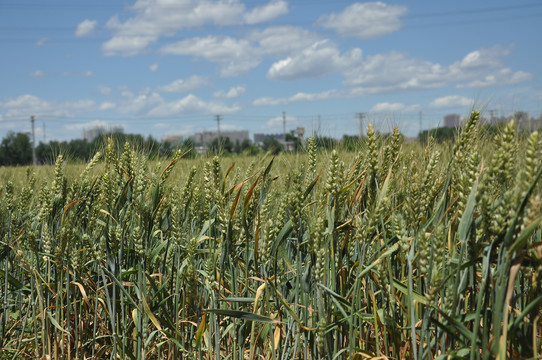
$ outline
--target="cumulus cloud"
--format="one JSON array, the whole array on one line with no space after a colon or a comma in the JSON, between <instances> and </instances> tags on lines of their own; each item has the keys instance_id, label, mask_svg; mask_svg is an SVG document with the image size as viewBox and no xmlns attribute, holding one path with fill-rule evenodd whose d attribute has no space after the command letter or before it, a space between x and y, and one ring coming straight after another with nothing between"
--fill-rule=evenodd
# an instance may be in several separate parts
<instances>
[{"instance_id":1,"label":"cumulus cloud","mask_svg":"<svg viewBox=\"0 0 542 360\"><path fill-rule=\"evenodd\" d=\"M285 116L286 117L280 116L274 117L270 119L266 122L266 125L271 126L283 125L283 122L285 118L287 122L296 121L297 121L297 117L289 115Z\"/></svg>"},{"instance_id":2,"label":"cumulus cloud","mask_svg":"<svg viewBox=\"0 0 542 360\"><path fill-rule=\"evenodd\" d=\"M138 91L133 91L126 87L119 87L120 97L114 102L105 102L100 105L100 110L109 110L114 108L117 113L140 117L170 116L189 113L203 113L208 114L223 113L223 114L235 112L241 110L238 105L229 106L217 101L205 101L194 95L190 94L178 99L170 101L166 101L159 93L148 88L145 88Z\"/></svg>"},{"instance_id":3,"label":"cumulus cloud","mask_svg":"<svg viewBox=\"0 0 542 360\"><path fill-rule=\"evenodd\" d=\"M462 96L456 95L446 96L437 98L430 103L430 107L437 108L446 108L461 107L465 108L466 107L471 107L475 101L473 99Z\"/></svg>"},{"instance_id":4,"label":"cumulus cloud","mask_svg":"<svg viewBox=\"0 0 542 360\"><path fill-rule=\"evenodd\" d=\"M31 76L40 78L45 76L44 72L40 70L36 70L30 74Z\"/></svg>"},{"instance_id":5,"label":"cumulus cloud","mask_svg":"<svg viewBox=\"0 0 542 360\"><path fill-rule=\"evenodd\" d=\"M159 65L156 63L153 64L149 66L150 71L155 72L158 70Z\"/></svg>"},{"instance_id":6,"label":"cumulus cloud","mask_svg":"<svg viewBox=\"0 0 542 360\"><path fill-rule=\"evenodd\" d=\"M98 89L101 94L105 96L109 96L112 92L112 90L111 88L104 85L100 85L99 87L98 85Z\"/></svg>"},{"instance_id":7,"label":"cumulus cloud","mask_svg":"<svg viewBox=\"0 0 542 360\"><path fill-rule=\"evenodd\" d=\"M197 1L189 0L139 0L129 9L135 14L122 22L117 15L109 19L105 27L113 33L113 37L102 45L102 50L105 55L120 55L129 56L141 53L148 45L155 43L161 36L171 36L183 29L199 27L207 25L225 26L262 23L287 13L289 8L284 0L274 0L263 6L257 7L247 12L244 4L238 0Z\"/></svg>"},{"instance_id":8,"label":"cumulus cloud","mask_svg":"<svg viewBox=\"0 0 542 360\"><path fill-rule=\"evenodd\" d=\"M97 21L93 20L85 19L85 20L78 24L78 25L75 32L75 36L80 37L82 37L91 34L95 29L97 25Z\"/></svg>"},{"instance_id":9,"label":"cumulus cloud","mask_svg":"<svg viewBox=\"0 0 542 360\"><path fill-rule=\"evenodd\" d=\"M406 105L402 103L395 103L381 102L383 103L378 103L373 106L370 111L379 113L386 112L410 112L417 111L421 108L418 104Z\"/></svg>"},{"instance_id":10,"label":"cumulus cloud","mask_svg":"<svg viewBox=\"0 0 542 360\"><path fill-rule=\"evenodd\" d=\"M257 30L249 34L245 38L237 39L226 36L210 36L202 38L194 38L185 40L165 46L159 51L166 54L187 55L204 58L219 65L221 76L228 77L241 75L258 66L265 57L278 57L296 53L312 45L321 39L318 35L295 26L276 26L261 30Z\"/></svg>"},{"instance_id":11,"label":"cumulus cloud","mask_svg":"<svg viewBox=\"0 0 542 360\"><path fill-rule=\"evenodd\" d=\"M102 110L110 110L116 108L116 104L112 102L103 102L102 104L101 102L99 109Z\"/></svg>"},{"instance_id":12,"label":"cumulus cloud","mask_svg":"<svg viewBox=\"0 0 542 360\"><path fill-rule=\"evenodd\" d=\"M128 56L132 56L138 54L150 44L156 42L158 38L151 36L126 36L123 35L119 36L114 36L113 38L102 44L102 50L105 56L110 56L117 55Z\"/></svg>"},{"instance_id":13,"label":"cumulus cloud","mask_svg":"<svg viewBox=\"0 0 542 360\"><path fill-rule=\"evenodd\" d=\"M342 55L340 53L336 46L326 40L322 40L315 43L298 54L283 59L272 64L267 74L268 78L274 80L292 80L304 78L312 78L321 77L337 71L345 70L349 68L353 65L361 61L362 55L361 49L357 48L353 49Z\"/></svg>"},{"instance_id":14,"label":"cumulus cloud","mask_svg":"<svg viewBox=\"0 0 542 360\"><path fill-rule=\"evenodd\" d=\"M164 54L183 55L189 55L198 57L202 57L209 61L218 63L221 68L221 76L226 77L235 76L243 74L247 72L259 64L260 60L255 56L254 51L249 42L243 39L237 39L226 36L209 36L205 37L198 37L180 41L176 43L167 45L161 48L160 52Z\"/></svg>"},{"instance_id":15,"label":"cumulus cloud","mask_svg":"<svg viewBox=\"0 0 542 360\"><path fill-rule=\"evenodd\" d=\"M174 81L169 84L157 87L155 91L162 92L168 92L181 93L190 91L194 90L198 88L209 84L207 78L200 76L194 75L190 77L185 79L178 79Z\"/></svg>"},{"instance_id":16,"label":"cumulus cloud","mask_svg":"<svg viewBox=\"0 0 542 360\"><path fill-rule=\"evenodd\" d=\"M290 26L274 26L265 29L254 31L243 38L235 38L228 36L212 36L191 38L163 46L158 52L164 54L186 56L193 56L197 58L203 58L218 65L222 77L230 77L244 74L257 66L267 57L277 58L297 53L321 40L320 36L316 34L298 27Z\"/></svg>"},{"instance_id":17,"label":"cumulus cloud","mask_svg":"<svg viewBox=\"0 0 542 360\"><path fill-rule=\"evenodd\" d=\"M508 68L503 68L498 71L494 73L487 75L483 78L474 80L464 85L460 85L457 87L480 88L498 86L509 85L513 85L529 81L533 79L533 75L529 73L523 71L519 71L515 72Z\"/></svg>"},{"instance_id":18,"label":"cumulus cloud","mask_svg":"<svg viewBox=\"0 0 542 360\"><path fill-rule=\"evenodd\" d=\"M228 91L220 90L214 93L214 97L219 98L227 98L229 99L238 97L245 94L246 90L244 86L237 86L230 88Z\"/></svg>"},{"instance_id":19,"label":"cumulus cloud","mask_svg":"<svg viewBox=\"0 0 542 360\"><path fill-rule=\"evenodd\" d=\"M407 7L396 5L388 5L382 2L369 2L367 3L355 3L349 6L341 13L334 13L320 17L317 23L323 27L335 29L339 33L346 36L354 36L363 39L369 39L376 38L391 33L400 29L401 25L400 18L407 14Z\"/></svg>"},{"instance_id":20,"label":"cumulus cloud","mask_svg":"<svg viewBox=\"0 0 542 360\"><path fill-rule=\"evenodd\" d=\"M288 6L287 2L282 0L272 1L266 5L259 7L254 8L253 10L249 12L244 15L245 22L248 24L254 24L263 22L268 21L280 16L288 13Z\"/></svg>"},{"instance_id":21,"label":"cumulus cloud","mask_svg":"<svg viewBox=\"0 0 542 360\"><path fill-rule=\"evenodd\" d=\"M147 114L155 108L162 105L165 101L157 92L153 92L148 89L144 89L136 94L130 91L121 91L121 99L118 100L117 109L118 113L128 114L138 116L142 116Z\"/></svg>"},{"instance_id":22,"label":"cumulus cloud","mask_svg":"<svg viewBox=\"0 0 542 360\"><path fill-rule=\"evenodd\" d=\"M302 50L310 46L323 38L318 34L296 26L284 25L286 26L274 26L268 27L263 30L255 30L246 36L246 40L250 41L252 47L254 52L261 56L267 55L276 56L285 56Z\"/></svg>"},{"instance_id":23,"label":"cumulus cloud","mask_svg":"<svg viewBox=\"0 0 542 360\"><path fill-rule=\"evenodd\" d=\"M208 113L232 113L240 110L240 107L235 105L230 107L221 103L213 102L207 102L192 94L190 94L183 98L169 102L164 101L153 108L148 113L149 116L168 116L177 114L201 112Z\"/></svg>"},{"instance_id":24,"label":"cumulus cloud","mask_svg":"<svg viewBox=\"0 0 542 360\"><path fill-rule=\"evenodd\" d=\"M41 116L70 117L80 113L92 111L96 109L96 105L94 101L89 99L85 99L76 101L60 102L46 100L36 96L28 94L25 94L15 98L11 97L3 99L0 103L0 110L4 111L3 116L6 118L25 118L35 114L40 114Z\"/></svg>"},{"instance_id":25,"label":"cumulus cloud","mask_svg":"<svg viewBox=\"0 0 542 360\"><path fill-rule=\"evenodd\" d=\"M284 105L295 102L325 100L337 98L342 96L341 92L334 90L329 90L324 92L316 93L311 93L299 92L289 97L282 98L268 97L262 97L257 99L253 101L253 106L271 106Z\"/></svg>"},{"instance_id":26,"label":"cumulus cloud","mask_svg":"<svg viewBox=\"0 0 542 360\"><path fill-rule=\"evenodd\" d=\"M501 58L509 53L499 46L490 48L484 48L471 52L461 59L449 65L444 65L417 58L410 58L408 54L394 51L386 54L368 55L365 60L348 69L342 73L345 77L344 84L350 87L350 95L359 96L424 89L439 88L450 85L458 87L478 87L514 84L531 79L533 75L523 72L514 72L503 65Z\"/></svg>"},{"instance_id":27,"label":"cumulus cloud","mask_svg":"<svg viewBox=\"0 0 542 360\"><path fill-rule=\"evenodd\" d=\"M42 38L36 42L36 45L39 46L43 46L46 42L50 41L50 39L46 37L44 37Z\"/></svg>"}]
</instances>

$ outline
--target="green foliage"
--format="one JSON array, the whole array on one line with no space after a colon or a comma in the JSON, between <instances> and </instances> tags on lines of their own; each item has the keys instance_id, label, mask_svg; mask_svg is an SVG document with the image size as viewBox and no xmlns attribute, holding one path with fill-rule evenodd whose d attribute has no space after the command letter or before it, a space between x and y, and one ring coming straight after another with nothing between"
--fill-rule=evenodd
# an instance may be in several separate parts
<instances>
[{"instance_id":1,"label":"green foliage","mask_svg":"<svg viewBox=\"0 0 542 360\"><path fill-rule=\"evenodd\" d=\"M25 133L16 133L10 132L2 141L0 145L0 165L8 166L19 165L27 165L32 163L32 149L30 137Z\"/></svg>"},{"instance_id":2,"label":"green foliage","mask_svg":"<svg viewBox=\"0 0 542 360\"><path fill-rule=\"evenodd\" d=\"M284 150L284 147L281 142L274 138L267 138L263 140L263 142L262 149L267 152L270 152L275 155Z\"/></svg>"},{"instance_id":3,"label":"green foliage","mask_svg":"<svg viewBox=\"0 0 542 360\"><path fill-rule=\"evenodd\" d=\"M440 143L446 141L453 141L457 133L457 129L452 127L440 127L435 129L424 130L418 134L418 138L420 142L424 143L428 143L429 138L433 138Z\"/></svg>"}]
</instances>

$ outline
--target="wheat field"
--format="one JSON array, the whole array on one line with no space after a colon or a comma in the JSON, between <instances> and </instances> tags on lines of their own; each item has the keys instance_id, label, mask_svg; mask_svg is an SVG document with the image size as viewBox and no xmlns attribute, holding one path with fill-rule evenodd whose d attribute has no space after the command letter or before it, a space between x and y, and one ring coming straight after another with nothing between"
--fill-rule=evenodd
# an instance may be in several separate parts
<instances>
[{"instance_id":1,"label":"wheat field","mask_svg":"<svg viewBox=\"0 0 542 360\"><path fill-rule=\"evenodd\" d=\"M0 359L450 359L539 359L542 352L542 255L541 174L542 144L538 133L518 133L513 121L491 136L478 125L479 113L475 110L452 143L405 144L397 128L389 137L379 136L370 124L355 153L343 150L319 151L311 138L303 151L296 154L185 159L181 152L159 162L147 160L144 150L112 141L85 166L66 165L61 154L54 167L0 169Z\"/></svg>"}]
</instances>

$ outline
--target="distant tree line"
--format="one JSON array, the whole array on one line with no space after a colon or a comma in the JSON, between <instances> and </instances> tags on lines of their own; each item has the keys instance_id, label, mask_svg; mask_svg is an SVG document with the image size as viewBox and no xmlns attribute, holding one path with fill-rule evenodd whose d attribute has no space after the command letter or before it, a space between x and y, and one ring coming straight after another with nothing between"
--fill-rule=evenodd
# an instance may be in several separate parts
<instances>
[{"instance_id":1,"label":"distant tree line","mask_svg":"<svg viewBox=\"0 0 542 360\"><path fill-rule=\"evenodd\" d=\"M40 142L36 149L37 164L53 164L58 155L62 154L68 161L77 162L88 162L96 152L104 148L109 137L113 138L119 152L121 152L125 142L129 142L135 148L146 153L151 159L172 155L178 148L186 152L185 157L190 158L195 157L198 144L191 139L173 143L165 141L159 141L150 136L146 137L138 134L110 134L98 136L91 141L76 139L68 141L51 141L47 143ZM219 153L223 155L236 154L242 154L253 156L263 152L269 152L276 154L285 151L284 142L274 138L265 139L262 144L256 145L247 139L233 141L227 137L221 137L213 140L206 148L206 152ZM0 166L28 165L32 163L32 144L28 133L16 133L10 132L0 143ZM340 147L348 151L357 151L363 144L365 139L360 140L358 136L344 135L342 139L337 139L330 137L315 137L315 144L317 148L325 151ZM303 151L304 145L293 131L284 137L290 151ZM390 134L383 134L379 136L386 137Z\"/></svg>"}]
</instances>

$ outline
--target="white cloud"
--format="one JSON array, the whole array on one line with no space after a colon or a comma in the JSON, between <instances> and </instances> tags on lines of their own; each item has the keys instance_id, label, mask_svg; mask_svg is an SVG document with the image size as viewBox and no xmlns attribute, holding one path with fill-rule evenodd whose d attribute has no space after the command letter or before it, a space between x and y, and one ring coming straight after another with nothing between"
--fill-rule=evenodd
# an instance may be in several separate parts
<instances>
[{"instance_id":1,"label":"white cloud","mask_svg":"<svg viewBox=\"0 0 542 360\"><path fill-rule=\"evenodd\" d=\"M245 7L239 0L198 1L188 0L139 0L129 9L134 12L134 16L129 18L125 22L120 21L117 15L113 16L106 24L106 28L112 31L114 35L112 39L103 44L102 49L105 55L121 55L128 56L138 54L149 45L155 42L162 36L170 36L182 29L198 27L208 24L223 26L241 24Z\"/></svg>"},{"instance_id":2,"label":"white cloud","mask_svg":"<svg viewBox=\"0 0 542 360\"><path fill-rule=\"evenodd\" d=\"M410 112L417 111L421 108L418 104L406 105L402 103L395 103L381 102L383 103L378 103L373 106L370 111L373 112Z\"/></svg>"},{"instance_id":3,"label":"white cloud","mask_svg":"<svg viewBox=\"0 0 542 360\"><path fill-rule=\"evenodd\" d=\"M78 25L75 32L75 36L80 37L82 37L91 34L95 29L97 24L97 20L93 20L85 19L85 20L78 24Z\"/></svg>"},{"instance_id":4,"label":"white cloud","mask_svg":"<svg viewBox=\"0 0 542 360\"><path fill-rule=\"evenodd\" d=\"M533 75L522 71L514 71L504 66L501 58L511 52L500 46L479 49L468 54L463 58L448 65L441 64L421 59L409 57L406 53L394 52L371 55L361 58L361 50L355 49L341 55L335 45L325 42L319 42L295 55L275 62L269 70L268 75L270 79L286 80L327 74L331 71L341 72L344 77L343 84L347 86L341 90L331 90L319 93L299 93L289 97L278 98L272 97L262 97L253 101L253 106L276 106L298 101L312 101L333 98L351 98L386 93L397 93L415 90L442 88L447 86L464 87L473 87L500 86L520 83L532 79ZM394 108L401 111L418 111L415 105L402 105L382 103L375 110L392 112Z\"/></svg>"},{"instance_id":5,"label":"white cloud","mask_svg":"<svg viewBox=\"0 0 542 360\"><path fill-rule=\"evenodd\" d=\"M140 94L135 94L130 91L121 91L122 98L118 101L117 108L119 112L125 114L129 114L139 116L148 114L151 110L163 104L164 100L158 93L152 92L148 89L144 89L138 93Z\"/></svg>"},{"instance_id":6,"label":"white cloud","mask_svg":"<svg viewBox=\"0 0 542 360\"><path fill-rule=\"evenodd\" d=\"M179 93L191 91L203 86L208 85L209 81L204 77L194 75L190 77L185 79L178 79L169 84L157 87L155 91L162 92L172 92Z\"/></svg>"},{"instance_id":7,"label":"white cloud","mask_svg":"<svg viewBox=\"0 0 542 360\"><path fill-rule=\"evenodd\" d=\"M220 102L202 100L193 94L189 94L179 99L168 102L157 92L147 88L142 89L137 92L132 91L126 87L119 87L119 91L121 92L121 96L114 105L117 112L123 114L127 114L138 117L145 116L153 117L160 116L170 116L189 113L202 113L209 114L222 113L224 114L239 111L240 107L236 105L228 106Z\"/></svg>"},{"instance_id":8,"label":"white cloud","mask_svg":"<svg viewBox=\"0 0 542 360\"><path fill-rule=\"evenodd\" d=\"M48 39L50 38L44 37L42 38L36 42L37 47L38 46L42 46L51 39Z\"/></svg>"},{"instance_id":9,"label":"white cloud","mask_svg":"<svg viewBox=\"0 0 542 360\"><path fill-rule=\"evenodd\" d=\"M246 90L244 86L237 86L230 88L228 91L220 90L214 93L214 97L219 98L226 98L230 99L232 98L236 98L244 94L245 94Z\"/></svg>"},{"instance_id":10,"label":"white cloud","mask_svg":"<svg viewBox=\"0 0 542 360\"><path fill-rule=\"evenodd\" d=\"M108 96L112 93L112 89L109 87L103 85L99 85L101 86L98 86L98 89L102 95L107 96Z\"/></svg>"},{"instance_id":11,"label":"white cloud","mask_svg":"<svg viewBox=\"0 0 542 360\"><path fill-rule=\"evenodd\" d=\"M447 108L460 107L464 108L468 107L472 107L474 103L473 99L462 96L456 95L446 96L437 98L430 103L430 107L437 108Z\"/></svg>"},{"instance_id":12,"label":"white cloud","mask_svg":"<svg viewBox=\"0 0 542 360\"><path fill-rule=\"evenodd\" d=\"M209 61L219 63L221 70L221 76L226 77L235 76L243 74L247 72L259 64L261 60L255 56L254 51L250 44L247 40L240 39L236 39L226 36L208 36L203 38L198 37L180 41L176 43L164 46L159 51L164 54L183 55L190 55L198 57L203 57Z\"/></svg>"},{"instance_id":13,"label":"white cloud","mask_svg":"<svg viewBox=\"0 0 542 360\"><path fill-rule=\"evenodd\" d=\"M262 97L253 101L253 105L256 106L271 106L282 105L287 103L287 99L285 98L264 97Z\"/></svg>"},{"instance_id":14,"label":"white cloud","mask_svg":"<svg viewBox=\"0 0 542 360\"><path fill-rule=\"evenodd\" d=\"M514 72L509 68L503 68L497 72L486 76L484 78L475 80L470 82L465 85L460 85L457 87L482 88L487 87L509 85L513 85L524 82L529 81L533 79L533 75L529 73L521 71Z\"/></svg>"},{"instance_id":15,"label":"white cloud","mask_svg":"<svg viewBox=\"0 0 542 360\"><path fill-rule=\"evenodd\" d=\"M335 13L321 16L317 23L326 28L333 28L339 33L348 36L354 36L363 39L367 39L376 38L393 32L399 30L401 26L400 17L404 16L407 12L407 7L396 5L388 5L382 2L370 2L368 3L355 3L349 6L342 12L337 14Z\"/></svg>"},{"instance_id":16,"label":"white cloud","mask_svg":"<svg viewBox=\"0 0 542 360\"><path fill-rule=\"evenodd\" d=\"M313 78L325 76L334 72L348 69L353 65L361 62L362 52L360 48L355 48L342 55L335 45L326 40L322 40L315 43L296 55L285 58L272 64L267 74L268 78L274 80L292 80L304 78Z\"/></svg>"},{"instance_id":17,"label":"white cloud","mask_svg":"<svg viewBox=\"0 0 542 360\"><path fill-rule=\"evenodd\" d=\"M283 26L276 26L268 27L263 30L256 30L246 36L246 40L251 42L255 52L260 55L283 56L298 52L310 46L321 39L320 35L302 28L288 25Z\"/></svg>"},{"instance_id":18,"label":"white cloud","mask_svg":"<svg viewBox=\"0 0 542 360\"><path fill-rule=\"evenodd\" d=\"M293 102L308 101L308 102L313 101L325 100L337 98L342 96L342 93L336 90L329 90L324 92L316 93L309 93L299 92L287 98L262 97L257 99L253 101L253 106L270 106L285 105Z\"/></svg>"},{"instance_id":19,"label":"white cloud","mask_svg":"<svg viewBox=\"0 0 542 360\"><path fill-rule=\"evenodd\" d=\"M278 116L270 119L266 122L266 125L272 127L278 126L278 125L282 126L283 125L284 117L282 116ZM287 124L288 122L297 121L297 117L288 115L286 116L285 117Z\"/></svg>"},{"instance_id":20,"label":"white cloud","mask_svg":"<svg viewBox=\"0 0 542 360\"><path fill-rule=\"evenodd\" d=\"M275 18L288 13L288 2L281 0L272 1L266 5L259 7L255 8L249 12L244 15L245 22L248 24L254 24L263 22L268 21Z\"/></svg>"},{"instance_id":21,"label":"white cloud","mask_svg":"<svg viewBox=\"0 0 542 360\"><path fill-rule=\"evenodd\" d=\"M80 71L68 70L60 72L48 72L46 73L41 70L37 70L29 74L32 76L37 77L45 77L45 76L49 77L64 76L85 77L94 77L94 73L90 70Z\"/></svg>"},{"instance_id":22,"label":"white cloud","mask_svg":"<svg viewBox=\"0 0 542 360\"><path fill-rule=\"evenodd\" d=\"M94 73L90 70L82 71L82 72L71 70L67 70L60 73L61 74L55 73L50 73L47 75L54 75L69 76L80 77L78 76L85 77L94 77Z\"/></svg>"},{"instance_id":23,"label":"white cloud","mask_svg":"<svg viewBox=\"0 0 542 360\"><path fill-rule=\"evenodd\" d=\"M158 38L153 36L116 36L102 44L102 50L105 56L110 56L117 55L128 56L132 56L138 54L150 44L156 42Z\"/></svg>"},{"instance_id":24,"label":"white cloud","mask_svg":"<svg viewBox=\"0 0 542 360\"><path fill-rule=\"evenodd\" d=\"M60 102L45 100L33 95L28 94L13 98L6 98L2 101L0 101L0 111L4 110L3 116L6 118L25 118L38 113L40 116L69 117L81 113L92 111L96 109L96 105L94 101L89 99L85 99L76 101Z\"/></svg>"},{"instance_id":25,"label":"white cloud","mask_svg":"<svg viewBox=\"0 0 542 360\"><path fill-rule=\"evenodd\" d=\"M110 110L116 108L116 104L112 102L103 102L102 104L101 102L99 109L102 110Z\"/></svg>"},{"instance_id":26,"label":"white cloud","mask_svg":"<svg viewBox=\"0 0 542 360\"><path fill-rule=\"evenodd\" d=\"M30 74L30 75L34 77L38 77L40 78L45 76L44 72L40 70L35 70L35 71Z\"/></svg>"},{"instance_id":27,"label":"white cloud","mask_svg":"<svg viewBox=\"0 0 542 360\"><path fill-rule=\"evenodd\" d=\"M413 88L430 88L443 86L448 79L446 79L448 72L446 68L438 64L434 64L420 59L408 58L406 54L393 51L387 54L380 54L367 56L365 60L357 66L353 67L345 72L345 84L352 86L358 86L364 89L369 93L378 93L382 92L407 90Z\"/></svg>"},{"instance_id":28,"label":"white cloud","mask_svg":"<svg viewBox=\"0 0 542 360\"><path fill-rule=\"evenodd\" d=\"M149 116L167 116L179 114L202 112L207 113L232 113L240 110L240 107L236 106L236 105L229 107L223 104L214 102L206 102L192 94L190 94L183 98L169 102L164 101L153 108L148 113Z\"/></svg>"},{"instance_id":29,"label":"white cloud","mask_svg":"<svg viewBox=\"0 0 542 360\"><path fill-rule=\"evenodd\" d=\"M523 72L514 72L503 65L500 57L504 56L509 53L499 46L495 46L491 48L483 48L467 54L464 58L449 65L445 65L415 58L410 58L407 54L393 51L387 54L379 54L367 56L365 60L344 71L345 78L344 83L351 87L350 96L359 96L422 89L439 88L450 85L454 85L458 87L476 87L493 86L514 84L531 79L533 75Z\"/></svg>"},{"instance_id":30,"label":"white cloud","mask_svg":"<svg viewBox=\"0 0 542 360\"><path fill-rule=\"evenodd\" d=\"M133 16L123 21L119 20L118 15L111 17L104 27L113 33L113 37L102 45L102 49L105 55L117 55L130 56L140 53L148 46L156 42L160 37L171 36L184 29L197 28L207 25L226 26L261 23L288 13L288 3L283 0L271 0L268 4L254 8L247 12L245 5L239 0L208 0L204 1L184 0L137 0L135 4L128 9L133 12Z\"/></svg>"},{"instance_id":31,"label":"white cloud","mask_svg":"<svg viewBox=\"0 0 542 360\"><path fill-rule=\"evenodd\" d=\"M252 49L248 41L240 39L240 40L227 36L211 36L204 37L197 37L184 40L164 46L159 51L164 54L183 55L191 55L205 58L214 62L236 59L248 53Z\"/></svg>"},{"instance_id":32,"label":"white cloud","mask_svg":"<svg viewBox=\"0 0 542 360\"><path fill-rule=\"evenodd\" d=\"M321 39L318 35L295 26L273 26L262 31L257 30L240 39L224 36L212 36L191 38L163 46L158 52L172 55L201 57L210 62L217 63L222 77L230 77L244 74L260 64L263 59L268 56L275 57L286 56L300 51L312 45Z\"/></svg>"},{"instance_id":33,"label":"white cloud","mask_svg":"<svg viewBox=\"0 0 542 360\"><path fill-rule=\"evenodd\" d=\"M157 71L159 67L158 63L155 63L149 66L150 71L155 72Z\"/></svg>"}]
</instances>

